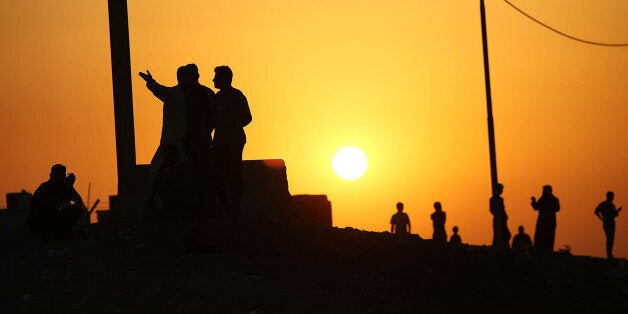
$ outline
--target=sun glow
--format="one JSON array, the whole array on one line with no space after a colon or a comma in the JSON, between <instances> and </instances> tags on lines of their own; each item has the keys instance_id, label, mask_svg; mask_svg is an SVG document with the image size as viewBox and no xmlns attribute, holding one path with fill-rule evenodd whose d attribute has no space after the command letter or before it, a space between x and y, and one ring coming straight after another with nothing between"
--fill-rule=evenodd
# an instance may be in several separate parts
<instances>
[{"instance_id":1,"label":"sun glow","mask_svg":"<svg viewBox=\"0 0 628 314\"><path fill-rule=\"evenodd\" d=\"M368 163L367 158L363 151L356 147L349 146L343 147L336 152L332 160L332 167L336 175L342 179L352 181L350 180L355 180L363 176L366 171Z\"/></svg>"}]
</instances>

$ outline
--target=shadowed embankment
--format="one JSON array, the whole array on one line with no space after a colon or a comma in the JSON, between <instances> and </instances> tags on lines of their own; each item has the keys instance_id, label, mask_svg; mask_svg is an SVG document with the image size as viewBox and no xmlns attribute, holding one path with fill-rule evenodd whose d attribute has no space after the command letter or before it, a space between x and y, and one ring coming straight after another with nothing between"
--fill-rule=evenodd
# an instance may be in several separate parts
<instances>
[{"instance_id":1,"label":"shadowed embankment","mask_svg":"<svg viewBox=\"0 0 628 314\"><path fill-rule=\"evenodd\" d=\"M186 253L182 239L187 223L172 224L160 219L134 226L119 224L93 224L86 229L84 235L67 242L39 242L21 226L6 226L6 212L0 215L2 238L0 304L8 310L2 313L249 313L397 313L436 313L455 312L514 313L546 312L577 313L620 313L628 309L628 280L626 276L626 260L615 261L557 253L547 255L517 254L510 251L496 251L484 246L449 245L421 239L417 236L400 237L385 233L323 227L270 220L214 218L202 225L194 253Z\"/></svg>"}]
</instances>

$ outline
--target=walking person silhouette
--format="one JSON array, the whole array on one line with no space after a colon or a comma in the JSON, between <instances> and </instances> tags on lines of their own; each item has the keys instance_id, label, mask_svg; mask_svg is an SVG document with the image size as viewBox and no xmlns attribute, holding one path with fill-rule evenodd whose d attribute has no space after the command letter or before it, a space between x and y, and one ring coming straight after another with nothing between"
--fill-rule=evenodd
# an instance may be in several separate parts
<instances>
[{"instance_id":1,"label":"walking person silhouette","mask_svg":"<svg viewBox=\"0 0 628 314\"><path fill-rule=\"evenodd\" d=\"M403 212L404 204L399 201L396 205L397 213L393 214L390 221L391 227L391 233L396 234L411 234L411 226L409 218L407 214Z\"/></svg>"},{"instance_id":2,"label":"walking person silhouette","mask_svg":"<svg viewBox=\"0 0 628 314\"><path fill-rule=\"evenodd\" d=\"M603 223L603 227L606 237L606 249L608 260L613 258L612 250L613 250L615 231L615 219L623 207L616 208L613 202L614 198L614 192L610 191L606 195L606 200L598 205L594 212L594 213Z\"/></svg>"}]
</instances>

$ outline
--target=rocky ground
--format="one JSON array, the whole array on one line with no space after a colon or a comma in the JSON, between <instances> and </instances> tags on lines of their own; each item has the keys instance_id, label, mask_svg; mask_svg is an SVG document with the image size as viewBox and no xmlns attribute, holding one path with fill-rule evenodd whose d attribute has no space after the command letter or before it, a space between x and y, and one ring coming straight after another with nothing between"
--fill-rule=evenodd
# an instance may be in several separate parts
<instances>
[{"instance_id":1,"label":"rocky ground","mask_svg":"<svg viewBox=\"0 0 628 314\"><path fill-rule=\"evenodd\" d=\"M185 223L172 224L163 219L154 219L141 224L94 224L76 233L76 237L68 241L40 241L30 234L21 221L23 213L0 212L0 313L403 313L628 313L628 282L626 260L608 260L583 256L573 256L565 252L542 255L493 250L485 246L449 245L421 239L417 236L399 237L390 234L347 229L329 228L265 219L215 219L203 224L195 246L187 252L183 239Z\"/></svg>"}]
</instances>

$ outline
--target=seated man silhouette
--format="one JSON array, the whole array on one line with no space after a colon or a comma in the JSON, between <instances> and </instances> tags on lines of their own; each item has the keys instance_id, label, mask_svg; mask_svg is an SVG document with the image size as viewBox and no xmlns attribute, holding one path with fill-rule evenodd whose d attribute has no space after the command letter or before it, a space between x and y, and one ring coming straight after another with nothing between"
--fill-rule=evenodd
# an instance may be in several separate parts
<instances>
[{"instance_id":1,"label":"seated man silhouette","mask_svg":"<svg viewBox=\"0 0 628 314\"><path fill-rule=\"evenodd\" d=\"M27 219L27 223L31 231L43 239L47 239L53 237L56 239L68 239L74 225L84 210L84 205L82 199L73 186L76 178L73 172L66 176L66 167L60 164L56 164L52 166L49 180L41 184L34 193L31 202L31 208Z\"/></svg>"},{"instance_id":2,"label":"seated man silhouette","mask_svg":"<svg viewBox=\"0 0 628 314\"><path fill-rule=\"evenodd\" d=\"M409 218L407 214L403 212L404 205L399 201L396 206L397 212L391 218L391 233L403 235L404 234L411 234L411 227Z\"/></svg>"},{"instance_id":3,"label":"seated man silhouette","mask_svg":"<svg viewBox=\"0 0 628 314\"><path fill-rule=\"evenodd\" d=\"M530 236L524 232L524 227L519 225L518 230L518 234L513 238L512 247L513 249L518 250L525 250L529 249L532 245L532 242Z\"/></svg>"},{"instance_id":4,"label":"seated man silhouette","mask_svg":"<svg viewBox=\"0 0 628 314\"><path fill-rule=\"evenodd\" d=\"M449 243L462 244L460 235L458 235L458 232L459 230L457 226L454 226L453 229L453 233L451 237Z\"/></svg>"}]
</instances>

